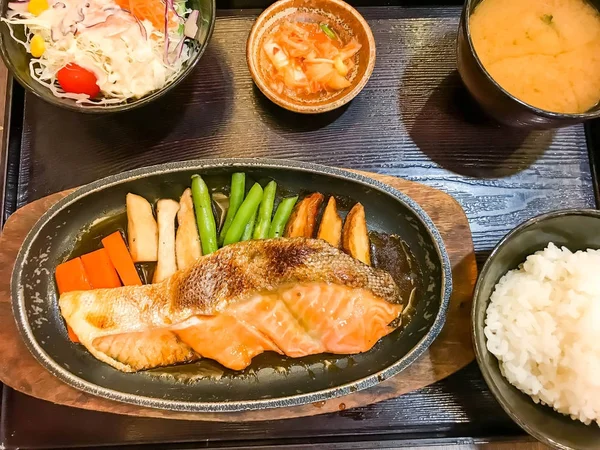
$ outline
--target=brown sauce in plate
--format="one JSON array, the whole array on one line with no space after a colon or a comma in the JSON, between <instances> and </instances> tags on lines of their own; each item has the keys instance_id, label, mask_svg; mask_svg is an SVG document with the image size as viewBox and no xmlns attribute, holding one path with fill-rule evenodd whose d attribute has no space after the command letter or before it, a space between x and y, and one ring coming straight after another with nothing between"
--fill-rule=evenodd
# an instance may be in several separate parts
<instances>
[{"instance_id":1,"label":"brown sauce in plate","mask_svg":"<svg viewBox=\"0 0 600 450\"><path fill-rule=\"evenodd\" d=\"M415 311L415 302L420 292L420 281L422 278L422 272L417 260L406 243L400 236L393 234L388 234L373 232L369 232L371 243L372 262L374 267L387 271L398 285L400 291L402 303L404 307L401 327L404 327L409 322Z\"/></svg>"}]
</instances>

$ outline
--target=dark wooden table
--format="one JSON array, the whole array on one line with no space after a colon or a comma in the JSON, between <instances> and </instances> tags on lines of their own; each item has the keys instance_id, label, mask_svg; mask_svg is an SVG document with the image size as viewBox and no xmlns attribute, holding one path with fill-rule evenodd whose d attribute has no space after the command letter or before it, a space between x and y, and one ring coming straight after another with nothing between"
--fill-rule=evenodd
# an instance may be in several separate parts
<instances>
[{"instance_id":1,"label":"dark wooden table","mask_svg":"<svg viewBox=\"0 0 600 450\"><path fill-rule=\"evenodd\" d=\"M395 5L360 9L372 27L378 46L378 63L369 85L350 105L332 113L312 117L300 116L281 110L269 102L254 87L245 63L244 42L258 11L234 9L221 10L210 47L193 74L173 92L155 104L131 113L91 117L59 110L27 94L22 102L18 88L14 93L10 130L6 212L49 194L131 168L177 160L210 157L262 157L291 158L394 175L433 186L452 194L464 208L470 221L479 263L483 262L497 241L510 229L536 214L567 207L595 207L593 181L583 125L557 131L531 132L507 129L488 122L466 94L455 69L455 42L460 6L407 7ZM96 445L147 445L151 449L170 442L170 448L296 444L304 448L388 448L438 443L470 444L499 439L527 440L521 431L502 411L486 387L475 362L449 378L424 389L377 405L317 417L258 423L193 423L123 417L59 407L23 396L9 389L4 390L1 441L7 447L33 448ZM590 127L590 140L598 131ZM240 7L235 0L227 6Z\"/></svg>"}]
</instances>

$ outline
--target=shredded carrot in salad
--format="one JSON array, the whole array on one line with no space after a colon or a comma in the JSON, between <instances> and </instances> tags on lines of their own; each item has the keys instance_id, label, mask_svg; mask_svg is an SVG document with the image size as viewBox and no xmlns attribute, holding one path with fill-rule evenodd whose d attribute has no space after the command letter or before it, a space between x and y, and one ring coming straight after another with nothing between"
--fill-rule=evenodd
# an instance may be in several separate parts
<instances>
[{"instance_id":1,"label":"shredded carrot in salad","mask_svg":"<svg viewBox=\"0 0 600 450\"><path fill-rule=\"evenodd\" d=\"M351 85L347 77L350 72L355 65L354 58L361 46L354 37L345 46L338 34L328 24L284 21L265 39L262 48L271 64L267 69L272 89L281 94L286 87L298 94L314 94L324 91L338 91Z\"/></svg>"},{"instance_id":2,"label":"shredded carrot in salad","mask_svg":"<svg viewBox=\"0 0 600 450\"><path fill-rule=\"evenodd\" d=\"M154 27L160 30L164 28L165 20L165 2L158 0L115 0L115 3L120 7L128 11L141 21L146 20L150 21ZM177 26L174 11L169 11L169 21L170 27Z\"/></svg>"}]
</instances>

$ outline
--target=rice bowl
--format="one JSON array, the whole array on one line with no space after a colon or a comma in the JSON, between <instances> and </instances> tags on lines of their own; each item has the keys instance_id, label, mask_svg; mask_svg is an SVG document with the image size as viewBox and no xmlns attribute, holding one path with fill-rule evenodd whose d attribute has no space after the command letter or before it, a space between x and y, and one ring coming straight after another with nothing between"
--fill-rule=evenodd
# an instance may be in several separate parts
<instances>
[{"instance_id":1,"label":"rice bowl","mask_svg":"<svg viewBox=\"0 0 600 450\"><path fill-rule=\"evenodd\" d=\"M600 379L596 376L600 369L600 349L596 344L600 339L600 278L597 273L600 268L600 250L580 251L573 253L564 247L560 248L550 243L546 249L529 256L520 267L505 274L495 286L487 309L484 329L487 349L498 359L501 373L514 386L532 398L535 402L549 405L559 412L587 424L600 422Z\"/></svg>"}]
</instances>

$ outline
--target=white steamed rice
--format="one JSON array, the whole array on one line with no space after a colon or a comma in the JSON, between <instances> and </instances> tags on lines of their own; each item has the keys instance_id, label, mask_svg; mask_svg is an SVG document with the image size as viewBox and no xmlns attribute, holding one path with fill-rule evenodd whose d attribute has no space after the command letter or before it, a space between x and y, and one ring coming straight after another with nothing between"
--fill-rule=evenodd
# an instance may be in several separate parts
<instances>
[{"instance_id":1,"label":"white steamed rice","mask_svg":"<svg viewBox=\"0 0 600 450\"><path fill-rule=\"evenodd\" d=\"M549 405L559 412L588 424L594 421L600 426L600 250L590 250L573 253L565 248L560 249L550 242L546 249L528 257L525 263L517 269L509 272L499 280L491 297L486 316L484 332L487 339L487 347L499 360L501 372L511 384L532 397L534 401Z\"/></svg>"}]
</instances>

